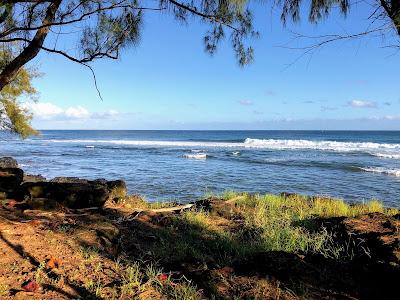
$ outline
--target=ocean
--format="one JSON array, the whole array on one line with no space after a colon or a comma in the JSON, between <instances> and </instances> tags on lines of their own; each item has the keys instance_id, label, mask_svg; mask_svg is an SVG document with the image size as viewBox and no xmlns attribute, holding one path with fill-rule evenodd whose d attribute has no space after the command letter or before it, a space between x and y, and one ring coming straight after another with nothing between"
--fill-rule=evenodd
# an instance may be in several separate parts
<instances>
[{"instance_id":1,"label":"ocean","mask_svg":"<svg viewBox=\"0 0 400 300\"><path fill-rule=\"evenodd\" d=\"M400 207L400 131L134 131L110 131L44 130L40 136L23 140L4 135L0 140L0 156L14 156L27 174L40 174L48 178L59 176L72 176L92 179L97 178L122 179L127 182L129 192L143 195L149 200L190 202L211 193L220 193L227 190L267 193L291 192L309 195L318 195L342 198L349 202L379 199L387 206Z\"/></svg>"}]
</instances>

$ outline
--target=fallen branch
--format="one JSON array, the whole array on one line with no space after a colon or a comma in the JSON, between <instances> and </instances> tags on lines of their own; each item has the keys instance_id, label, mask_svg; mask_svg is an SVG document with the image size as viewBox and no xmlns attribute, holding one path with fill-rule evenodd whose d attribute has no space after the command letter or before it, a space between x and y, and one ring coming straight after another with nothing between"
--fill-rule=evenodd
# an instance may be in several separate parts
<instances>
[{"instance_id":1,"label":"fallen branch","mask_svg":"<svg viewBox=\"0 0 400 300\"><path fill-rule=\"evenodd\" d=\"M24 214L28 215L39 216L50 216L65 217L69 217L82 216L89 215L89 213L79 213L75 214L71 213L53 212L44 212L40 210L24 210Z\"/></svg>"},{"instance_id":2,"label":"fallen branch","mask_svg":"<svg viewBox=\"0 0 400 300\"><path fill-rule=\"evenodd\" d=\"M183 205L171 207L166 208L154 209L134 209L135 212L150 212L157 213L168 212L172 212L179 211L191 208L195 205L193 204L185 204L187 205Z\"/></svg>"}]
</instances>

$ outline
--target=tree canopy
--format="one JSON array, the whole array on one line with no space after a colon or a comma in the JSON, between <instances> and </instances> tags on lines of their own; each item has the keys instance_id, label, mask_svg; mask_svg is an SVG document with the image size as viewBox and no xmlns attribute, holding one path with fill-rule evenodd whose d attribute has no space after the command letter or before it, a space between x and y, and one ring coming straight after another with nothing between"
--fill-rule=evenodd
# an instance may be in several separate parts
<instances>
[{"instance_id":1,"label":"tree canopy","mask_svg":"<svg viewBox=\"0 0 400 300\"><path fill-rule=\"evenodd\" d=\"M255 9L253 3L265 4L269 1L253 0L112 0L101 1L96 0L0 0L0 42L4 50L14 54L2 63L0 78L0 91L10 82L21 67L34 58L41 50L60 55L75 62L86 65L93 60L104 58L117 59L124 48L138 44L140 38L143 19L147 13L160 13L169 14L179 21L188 23L195 17L209 25L209 29L203 37L206 51L211 54L215 52L220 41L228 36L239 63L243 65L249 63L253 58L253 49L246 42L258 34L253 26L253 13ZM400 33L400 0L372 0L376 2L370 17L376 19L386 19L389 27ZM342 14L346 15L351 6L350 0L309 0L309 22L317 22L329 14L331 10L338 8ZM281 17L283 24L289 20L298 21L300 17L300 9L308 3L303 0L278 0L273 4L281 8ZM63 47L58 41L64 38L65 34L73 35L75 44Z\"/></svg>"},{"instance_id":2,"label":"tree canopy","mask_svg":"<svg viewBox=\"0 0 400 300\"><path fill-rule=\"evenodd\" d=\"M31 84L31 80L35 76L34 72L23 67L22 67L11 82L0 91L0 130L6 130L4 131L15 133L24 138L39 133L31 127L30 123L32 116L27 109L24 108L19 101L19 98L24 95L26 97L33 97L37 92ZM5 56L4 52L0 52L0 57Z\"/></svg>"}]
</instances>

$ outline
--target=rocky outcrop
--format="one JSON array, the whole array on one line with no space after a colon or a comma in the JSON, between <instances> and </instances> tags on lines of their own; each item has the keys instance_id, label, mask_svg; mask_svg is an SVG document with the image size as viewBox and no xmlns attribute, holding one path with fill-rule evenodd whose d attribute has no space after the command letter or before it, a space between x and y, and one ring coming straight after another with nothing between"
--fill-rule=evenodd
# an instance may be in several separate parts
<instances>
[{"instance_id":1,"label":"rocky outcrop","mask_svg":"<svg viewBox=\"0 0 400 300\"><path fill-rule=\"evenodd\" d=\"M54 202L70 208L102 207L109 198L113 200L125 197L127 193L126 184L123 180L108 181L104 179L89 180L73 177L57 177L48 181L41 175L24 175L23 170L18 168L18 164L13 158L0 158L0 176L0 199L10 198L11 197L21 201L25 200L27 204L35 208L45 207L54 207Z\"/></svg>"},{"instance_id":2,"label":"rocky outcrop","mask_svg":"<svg viewBox=\"0 0 400 300\"><path fill-rule=\"evenodd\" d=\"M23 180L23 182L34 182L47 181L45 177L39 174L40 175L37 175L25 174Z\"/></svg>"},{"instance_id":3,"label":"rocky outcrop","mask_svg":"<svg viewBox=\"0 0 400 300\"><path fill-rule=\"evenodd\" d=\"M0 159L0 199L3 199L13 197L16 191L19 187L23 180L24 175L23 170L18 168L18 164L16 160L10 157L4 157Z\"/></svg>"},{"instance_id":4,"label":"rocky outcrop","mask_svg":"<svg viewBox=\"0 0 400 300\"><path fill-rule=\"evenodd\" d=\"M10 157L1 157L0 160L0 168L18 168L18 164L16 160L14 158Z\"/></svg>"},{"instance_id":5,"label":"rocky outcrop","mask_svg":"<svg viewBox=\"0 0 400 300\"><path fill-rule=\"evenodd\" d=\"M26 198L31 199L36 198L57 200L56 201L66 207L73 208L101 207L111 196L113 200L116 196L126 195L126 184L122 181L107 181L103 179L93 180L94 181L72 177L59 177L48 181L25 182L21 185L19 198ZM115 193L116 188L118 188L119 194Z\"/></svg>"}]
</instances>

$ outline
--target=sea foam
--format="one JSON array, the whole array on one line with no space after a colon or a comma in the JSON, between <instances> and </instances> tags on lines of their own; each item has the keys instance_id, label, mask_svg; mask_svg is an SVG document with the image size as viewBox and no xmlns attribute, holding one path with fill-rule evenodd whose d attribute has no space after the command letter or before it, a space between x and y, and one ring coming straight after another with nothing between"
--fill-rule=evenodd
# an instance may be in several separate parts
<instances>
[{"instance_id":1,"label":"sea foam","mask_svg":"<svg viewBox=\"0 0 400 300\"><path fill-rule=\"evenodd\" d=\"M205 153L197 153L195 154L185 154L184 157L190 159L200 159L202 160L207 159L207 154Z\"/></svg>"},{"instance_id":2,"label":"sea foam","mask_svg":"<svg viewBox=\"0 0 400 300\"><path fill-rule=\"evenodd\" d=\"M368 172L378 173L383 174L395 176L399 177L400 175L400 169L392 169L380 167L369 167L365 168L359 168L362 170Z\"/></svg>"},{"instance_id":3,"label":"sea foam","mask_svg":"<svg viewBox=\"0 0 400 300\"><path fill-rule=\"evenodd\" d=\"M50 140L50 142L61 143L73 143L100 144L122 145L144 147L148 146L155 147L175 147L198 148L237 148L260 149L283 150L315 150L324 151L347 152L360 152L382 158L396 159L400 159L400 144L377 143L371 142L349 142L327 141L306 140L296 139L291 140L277 139L259 139L247 138L242 142L222 142L184 141L171 141L149 140L61 140Z\"/></svg>"}]
</instances>

